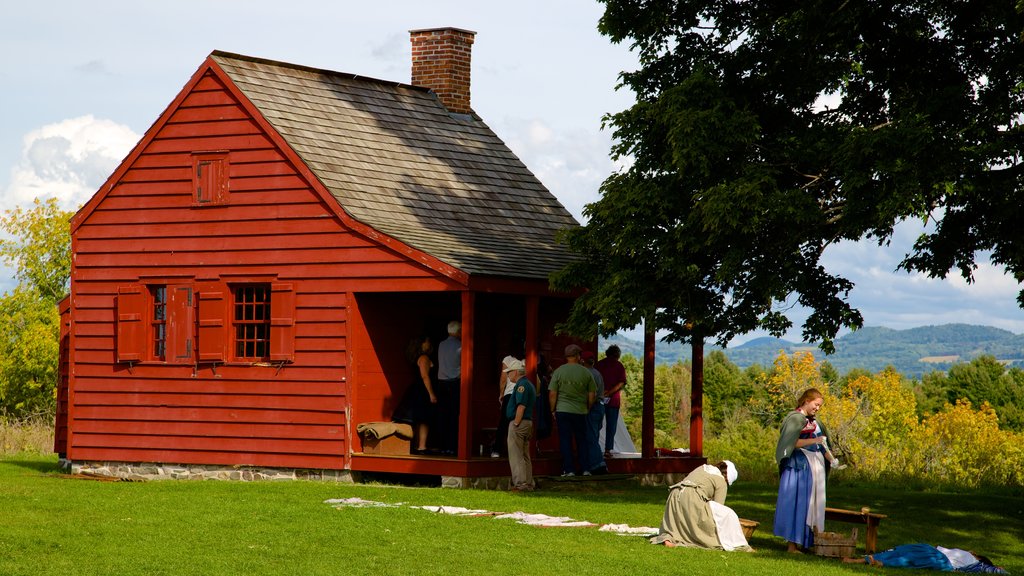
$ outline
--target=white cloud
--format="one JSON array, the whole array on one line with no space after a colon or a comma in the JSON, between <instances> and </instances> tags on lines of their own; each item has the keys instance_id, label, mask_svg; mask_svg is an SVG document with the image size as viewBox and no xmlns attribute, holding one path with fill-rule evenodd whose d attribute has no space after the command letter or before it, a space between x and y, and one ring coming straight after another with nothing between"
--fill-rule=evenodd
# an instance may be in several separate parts
<instances>
[{"instance_id":1,"label":"white cloud","mask_svg":"<svg viewBox=\"0 0 1024 576\"><path fill-rule=\"evenodd\" d=\"M99 119L86 115L43 126L26 134L23 139L21 158L11 171L10 181L0 197L0 209L29 205L36 198L57 197L64 209L74 210L88 200L138 141L140 136L128 127L106 119Z\"/></svg>"},{"instance_id":2,"label":"white cloud","mask_svg":"<svg viewBox=\"0 0 1024 576\"><path fill-rule=\"evenodd\" d=\"M520 118L507 118L495 127L496 131L516 154L539 179L577 219L583 222L583 206L599 199L599 186L616 169L609 158L611 140L606 134L596 129L590 130L577 127L561 128L552 126L540 119L525 120Z\"/></svg>"}]
</instances>

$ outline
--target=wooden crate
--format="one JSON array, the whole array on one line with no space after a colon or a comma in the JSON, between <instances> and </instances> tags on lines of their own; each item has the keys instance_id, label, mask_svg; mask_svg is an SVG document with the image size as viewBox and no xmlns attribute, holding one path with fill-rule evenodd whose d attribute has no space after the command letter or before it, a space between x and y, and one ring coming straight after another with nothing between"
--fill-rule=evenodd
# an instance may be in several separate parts
<instances>
[{"instance_id":1,"label":"wooden crate","mask_svg":"<svg viewBox=\"0 0 1024 576\"><path fill-rule=\"evenodd\" d=\"M833 532L819 532L815 529L814 538L814 551L815 555L827 557L844 558L856 556L857 535L858 533L855 527L849 537L844 534Z\"/></svg>"},{"instance_id":2,"label":"wooden crate","mask_svg":"<svg viewBox=\"0 0 1024 576\"><path fill-rule=\"evenodd\" d=\"M362 442L363 453L368 454L379 454L406 455L410 455L410 440L404 439L396 435L390 435L384 438L380 439L368 435L361 438Z\"/></svg>"}]
</instances>

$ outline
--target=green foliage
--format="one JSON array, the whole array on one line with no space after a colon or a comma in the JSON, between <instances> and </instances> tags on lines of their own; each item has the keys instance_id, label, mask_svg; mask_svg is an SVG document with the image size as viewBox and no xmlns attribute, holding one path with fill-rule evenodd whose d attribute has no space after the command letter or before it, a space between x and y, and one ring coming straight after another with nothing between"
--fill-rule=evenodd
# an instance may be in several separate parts
<instances>
[{"instance_id":1,"label":"green foliage","mask_svg":"<svg viewBox=\"0 0 1024 576\"><path fill-rule=\"evenodd\" d=\"M0 413L17 417L42 413L52 413L54 408L59 350L60 322L57 304L67 293L70 275L70 241L68 223L71 213L61 210L53 198L45 202L36 201L32 210L10 209L0 220L0 228L12 237L0 240L0 256L5 262L14 266L19 284L14 290L0 297L0 325L5 328L0 336Z\"/></svg>"},{"instance_id":2,"label":"green foliage","mask_svg":"<svg viewBox=\"0 0 1024 576\"><path fill-rule=\"evenodd\" d=\"M776 481L778 477L778 470L774 457L775 449L778 439L778 432L775 428L763 426L745 407L737 407L725 415L720 430L705 435L704 452L710 462L726 459L731 460L741 468L745 479L766 482Z\"/></svg>"},{"instance_id":3,"label":"green foliage","mask_svg":"<svg viewBox=\"0 0 1024 576\"><path fill-rule=\"evenodd\" d=\"M654 391L654 409L655 445L659 447L672 448L689 446L690 389L691 377L689 367L680 363L670 366L660 365L655 368ZM625 355L620 358L627 372L627 383L623 394L625 411L623 415L627 428L634 439L641 439L643 384L642 362L631 356Z\"/></svg>"},{"instance_id":4,"label":"green foliage","mask_svg":"<svg viewBox=\"0 0 1024 576\"><path fill-rule=\"evenodd\" d=\"M55 396L59 351L60 320L57 307L30 289L18 288L0 298L0 325L5 328L0 337L0 411L16 417L34 414L52 413L55 407Z\"/></svg>"},{"instance_id":5,"label":"green foliage","mask_svg":"<svg viewBox=\"0 0 1024 576\"><path fill-rule=\"evenodd\" d=\"M31 210L16 208L7 210L0 220L0 229L14 237L9 239L0 239L0 259L14 266L20 285L33 288L41 299L56 305L68 292L71 264L69 221L72 213L60 209L56 199L50 198L44 202L36 199Z\"/></svg>"},{"instance_id":6,"label":"green foliage","mask_svg":"<svg viewBox=\"0 0 1024 576\"><path fill-rule=\"evenodd\" d=\"M746 379L738 367L729 360L723 352L716 350L706 356L704 363L704 392L706 399L704 416L705 426L708 433L712 434L722 426L726 415L745 405L754 393L753 381Z\"/></svg>"},{"instance_id":7,"label":"green foliage","mask_svg":"<svg viewBox=\"0 0 1024 576\"><path fill-rule=\"evenodd\" d=\"M668 333L669 340L691 343L717 337L719 344L757 328L779 336L792 325L780 304L794 299L811 311L803 325L804 338L830 351L839 328L862 326L861 314L846 300L853 284L821 266L825 248L842 240L888 242L896 223L912 218L932 224L900 266L938 278L956 272L971 281L977 253L984 251L1017 278L1024 277L1024 246L1019 237L1024 98L1024 20L1012 3L912 2L816 4L755 2L602 0L606 7L598 29L616 43L625 43L637 54L641 67L621 74L621 85L635 93L636 104L605 119L616 137L611 155L629 166L604 180L600 199L586 207L587 225L566 233L567 244L582 257L551 278L558 289L585 289L564 328L580 335L609 334L638 325Z\"/></svg>"},{"instance_id":8,"label":"green foliage","mask_svg":"<svg viewBox=\"0 0 1024 576\"><path fill-rule=\"evenodd\" d=\"M1024 371L1018 368L1006 369L1004 365L991 356L985 355L966 363L954 365L947 373L935 372L925 375L917 385L916 389L921 406L919 408L922 415L936 412L946 404L953 404L963 398L976 406L986 402L997 412L1001 428L1018 431L1024 431L1024 414L1019 405L1019 399L1024 397Z\"/></svg>"}]
</instances>

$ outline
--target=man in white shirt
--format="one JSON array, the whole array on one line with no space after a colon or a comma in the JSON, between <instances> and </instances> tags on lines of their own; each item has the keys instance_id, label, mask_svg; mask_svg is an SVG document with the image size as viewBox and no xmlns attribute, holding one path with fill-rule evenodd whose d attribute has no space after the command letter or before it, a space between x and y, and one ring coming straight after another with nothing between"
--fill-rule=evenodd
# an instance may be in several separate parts
<instances>
[{"instance_id":1,"label":"man in white shirt","mask_svg":"<svg viewBox=\"0 0 1024 576\"><path fill-rule=\"evenodd\" d=\"M460 413L461 351L461 323L454 320L448 323L447 329L449 337L438 345L438 378L439 388L438 423L442 454L456 455L458 446L458 430Z\"/></svg>"}]
</instances>

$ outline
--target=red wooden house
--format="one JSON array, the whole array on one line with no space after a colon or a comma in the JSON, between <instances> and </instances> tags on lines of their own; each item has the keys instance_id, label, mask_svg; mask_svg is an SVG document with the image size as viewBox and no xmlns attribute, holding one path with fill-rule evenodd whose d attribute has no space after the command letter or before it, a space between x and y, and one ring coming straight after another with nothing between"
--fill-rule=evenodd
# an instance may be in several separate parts
<instances>
[{"instance_id":1,"label":"red wooden house","mask_svg":"<svg viewBox=\"0 0 1024 576\"><path fill-rule=\"evenodd\" d=\"M413 31L413 86L220 52L212 52L111 177L71 221L73 263L70 299L62 306L65 328L56 450L73 464L112 462L344 471L400 472L465 478L507 476L507 462L476 457L497 417L497 361L506 354L525 355L532 370L545 343L558 352L567 341L553 333L572 301L568 295L549 292L547 276L570 257L554 239L558 231L578 223L469 107L470 32L451 28ZM459 450L455 458L368 454L355 430L359 423L386 421L414 377L403 351L410 337L426 332L440 342L452 318L463 322L462 385ZM537 473L553 472L558 464L540 459Z\"/></svg>"}]
</instances>

